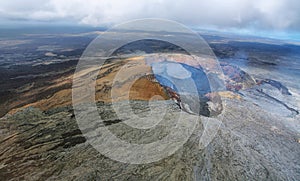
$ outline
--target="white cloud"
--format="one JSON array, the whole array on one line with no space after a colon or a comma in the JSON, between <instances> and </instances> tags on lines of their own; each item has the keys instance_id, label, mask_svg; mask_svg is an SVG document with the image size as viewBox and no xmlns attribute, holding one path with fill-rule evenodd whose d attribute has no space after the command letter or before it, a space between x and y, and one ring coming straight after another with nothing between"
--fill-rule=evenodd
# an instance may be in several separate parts
<instances>
[{"instance_id":1,"label":"white cloud","mask_svg":"<svg viewBox=\"0 0 300 181\"><path fill-rule=\"evenodd\" d=\"M284 30L289 29L300 30L300 1L296 0L212 0L208 1L200 0L145 0L144 1L138 0L43 0L0 0L0 18L5 19L16 19L46 21L70 21L78 23L99 26L114 24L133 19L154 17L155 18L165 18L174 20L185 24L197 26L216 26L221 28L225 27L242 28L252 27L275 30Z\"/></svg>"}]
</instances>

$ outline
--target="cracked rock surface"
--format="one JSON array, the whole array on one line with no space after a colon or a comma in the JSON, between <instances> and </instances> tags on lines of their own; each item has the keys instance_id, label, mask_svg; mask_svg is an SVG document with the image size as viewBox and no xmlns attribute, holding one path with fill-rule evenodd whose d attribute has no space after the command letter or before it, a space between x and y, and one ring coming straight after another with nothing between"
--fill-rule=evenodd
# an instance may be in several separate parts
<instances>
[{"instance_id":1,"label":"cracked rock surface","mask_svg":"<svg viewBox=\"0 0 300 181\"><path fill-rule=\"evenodd\" d=\"M0 122L1 141L0 145L0 178L7 180L113 180L249 180L297 180L300 176L299 154L300 146L298 142L299 136L299 130L292 129L284 124L286 121L297 122L296 118L279 116L263 110L257 105L245 99L226 99L223 113L215 118L210 118L201 116L193 133L186 143L172 155L157 162L138 165L118 162L102 155L87 142L77 124L71 107L65 107L53 109L44 112L34 108L27 108L13 115L8 115L2 118ZM126 125L113 112L111 104L103 103L98 103L98 112L104 120L104 124L99 126L106 126L122 139L137 142L141 134L149 135L149 132L126 131ZM150 112L146 101L131 101L130 105L137 115L144 117ZM152 136L145 136L141 142L150 142L169 133L166 128L157 126L153 131ZM176 104L171 101L155 101L151 104L167 104L167 109L170 114L176 114L181 111ZM220 126L211 127L214 131L203 133L208 121ZM211 138L210 144L204 142ZM165 119L175 119L170 116ZM155 112L159 114L159 109Z\"/></svg>"}]
</instances>

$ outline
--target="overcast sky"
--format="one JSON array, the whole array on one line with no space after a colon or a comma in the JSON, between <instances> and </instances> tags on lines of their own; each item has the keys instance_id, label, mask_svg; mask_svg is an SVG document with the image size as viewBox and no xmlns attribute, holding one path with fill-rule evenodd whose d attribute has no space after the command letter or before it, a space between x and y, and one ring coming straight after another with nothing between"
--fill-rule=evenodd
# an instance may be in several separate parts
<instances>
[{"instance_id":1,"label":"overcast sky","mask_svg":"<svg viewBox=\"0 0 300 181\"><path fill-rule=\"evenodd\" d=\"M165 18L177 21L190 26L247 29L257 29L267 31L293 31L300 32L300 0L204 0L111 0L19 0L0 0L0 21L5 22L49 22L53 23L64 22L72 24L81 24L95 26L109 26L133 19L146 18L152 17L155 18Z\"/></svg>"}]
</instances>

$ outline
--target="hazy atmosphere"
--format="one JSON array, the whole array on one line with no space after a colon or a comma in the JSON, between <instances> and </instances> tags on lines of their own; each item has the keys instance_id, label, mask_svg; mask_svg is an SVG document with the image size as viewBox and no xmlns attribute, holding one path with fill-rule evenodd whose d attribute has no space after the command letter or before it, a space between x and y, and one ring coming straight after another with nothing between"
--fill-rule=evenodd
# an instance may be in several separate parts
<instances>
[{"instance_id":1,"label":"hazy atmosphere","mask_svg":"<svg viewBox=\"0 0 300 181\"><path fill-rule=\"evenodd\" d=\"M185 1L187 0L178 0L175 4L173 0L153 0L149 1L129 0L122 1L116 0L111 0L107 1L101 0L46 0L42 1L38 0L0 0L0 17L3 22L15 23L18 22L33 22L66 23L99 26L108 26L133 19L146 18L165 18L177 21L192 26L223 28L252 29L279 31L300 31L300 1L296 0L231 0L223 1L213 0L209 1L197 0Z\"/></svg>"},{"instance_id":2,"label":"hazy atmosphere","mask_svg":"<svg viewBox=\"0 0 300 181\"><path fill-rule=\"evenodd\" d=\"M300 171L300 0L84 0L0 0L0 180L146 180L198 181L241 180L279 180L299 181Z\"/></svg>"}]
</instances>

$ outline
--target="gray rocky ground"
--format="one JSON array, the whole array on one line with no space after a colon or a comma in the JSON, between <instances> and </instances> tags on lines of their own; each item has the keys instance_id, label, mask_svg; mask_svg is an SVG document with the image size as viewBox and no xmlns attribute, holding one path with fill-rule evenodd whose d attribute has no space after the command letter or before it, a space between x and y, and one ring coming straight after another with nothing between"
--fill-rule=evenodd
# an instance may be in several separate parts
<instances>
[{"instance_id":1,"label":"gray rocky ground","mask_svg":"<svg viewBox=\"0 0 300 181\"><path fill-rule=\"evenodd\" d=\"M37 108L29 107L15 113L2 116L14 108L18 108L33 102L42 100L60 91L71 87L71 82L67 78L72 74L78 58L90 40L76 40L53 38L53 45L63 43L72 43L80 44L80 48L75 48L66 52L62 45L62 50L44 50L37 54L37 45L26 45L26 49L20 46L18 51L14 48L9 47L1 50L5 62L1 63L1 78L0 117L0 180L300 180L300 128L299 109L300 96L298 80L299 70L297 63L299 48L291 45L277 45L238 41L223 41L223 38L208 35L207 39L212 39L212 45L216 54L231 64L235 63L245 72L226 64L221 65L228 77L227 88L232 93L225 96L221 95L223 99L223 112L212 117L198 116L193 115L195 120L183 120L187 122L196 120L198 124L186 143L172 155L153 163L139 165L117 162L99 153L82 134L75 119L75 115L71 106L52 108L51 104L62 106L62 99L71 98L70 92L63 92L45 104L43 111ZM117 117L109 103L97 103L100 116L106 121L95 126L87 125L86 133L105 127L122 139L136 143L149 143L164 137L170 133L169 129L162 124L148 130L138 131L134 129L130 129L123 123L130 122L132 118L125 119ZM158 109L163 105L167 105L167 114L164 120L172 125L181 111L173 101L153 101L154 113L148 121L153 123L155 116L159 117L164 113L164 109ZM141 118L149 115L149 108L146 101L133 101L128 105L123 105L123 101L115 104L121 104L121 110L125 115L132 108L134 113ZM284 54L291 49L297 53L296 57ZM49 38L44 38L42 42L49 45ZM6 65L6 61L12 59L12 64ZM115 149L115 152L122 154L122 150ZM23 52L32 49L28 55ZM55 54L60 56L52 59ZM27 93L23 96L22 92Z\"/></svg>"},{"instance_id":2,"label":"gray rocky ground","mask_svg":"<svg viewBox=\"0 0 300 181\"><path fill-rule=\"evenodd\" d=\"M234 99L224 99L224 112L216 118L200 117L196 128L187 142L172 155L157 162L142 165L123 163L112 160L102 155L88 143L78 127L71 107L58 108L43 112L34 108L27 108L13 115L7 115L1 119L0 124L1 140L0 145L0 180L129 180L298 180L300 176L300 157L299 129L290 125L299 124L299 115L289 116L275 114L248 99L252 96L258 96L248 91L249 96L245 94L242 100ZM134 141L144 134L143 142L151 142L160 137L165 136L169 132L162 126L158 126L153 130L142 132L128 131L124 123L112 111L110 104L98 103L99 112L105 123L97 126L106 126L120 138ZM164 119L169 120L175 119L180 110L172 101L155 101L158 107L162 104L167 104L168 115ZM132 101L131 108L124 106L124 112L133 107L140 108L134 113L145 117L149 112L149 108L145 101ZM214 137L214 131L209 131L203 136L204 127L208 121L220 126ZM209 144L205 147L208 138L213 138ZM211 130L218 128L212 125ZM160 114L158 108L156 114Z\"/></svg>"}]
</instances>

